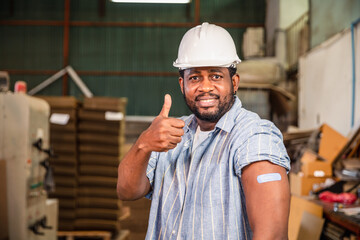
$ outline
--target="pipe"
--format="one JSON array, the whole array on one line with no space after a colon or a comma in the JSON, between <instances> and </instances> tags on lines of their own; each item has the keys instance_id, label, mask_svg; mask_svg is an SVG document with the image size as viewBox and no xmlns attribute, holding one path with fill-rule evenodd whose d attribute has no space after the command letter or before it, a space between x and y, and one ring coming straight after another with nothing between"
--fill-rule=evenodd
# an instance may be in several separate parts
<instances>
[{"instance_id":1,"label":"pipe","mask_svg":"<svg viewBox=\"0 0 360 240\"><path fill-rule=\"evenodd\" d=\"M351 33L352 51L352 108L351 125L351 129L354 125L355 111L355 90L356 78L355 53L355 43L354 30L356 25L360 22L360 18L355 21L351 23Z\"/></svg>"}]
</instances>

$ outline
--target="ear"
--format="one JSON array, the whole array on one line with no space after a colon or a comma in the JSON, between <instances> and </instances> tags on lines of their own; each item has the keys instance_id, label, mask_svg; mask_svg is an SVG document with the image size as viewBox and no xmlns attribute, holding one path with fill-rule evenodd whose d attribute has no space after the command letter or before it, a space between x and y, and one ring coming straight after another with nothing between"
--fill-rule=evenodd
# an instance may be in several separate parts
<instances>
[{"instance_id":1,"label":"ear","mask_svg":"<svg viewBox=\"0 0 360 240\"><path fill-rule=\"evenodd\" d=\"M184 94L184 88L183 90L184 85L182 84L184 83L183 80L184 82L183 78L179 77L179 83L181 90L182 94Z\"/></svg>"},{"instance_id":2,"label":"ear","mask_svg":"<svg viewBox=\"0 0 360 240\"><path fill-rule=\"evenodd\" d=\"M232 78L232 82L235 93L238 89L240 80L240 77L238 73L236 73Z\"/></svg>"}]
</instances>

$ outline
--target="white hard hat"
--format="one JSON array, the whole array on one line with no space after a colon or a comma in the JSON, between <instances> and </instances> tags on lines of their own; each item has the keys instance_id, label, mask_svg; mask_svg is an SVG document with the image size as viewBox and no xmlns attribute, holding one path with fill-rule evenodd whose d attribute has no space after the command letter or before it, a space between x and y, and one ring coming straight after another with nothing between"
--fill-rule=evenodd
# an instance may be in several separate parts
<instances>
[{"instance_id":1,"label":"white hard hat","mask_svg":"<svg viewBox=\"0 0 360 240\"><path fill-rule=\"evenodd\" d=\"M181 69L196 67L215 66L228 67L234 64L237 64L241 62L236 52L236 48L233 40L231 36L224 28L206 22L201 25L192 28L185 33L180 43L178 51L178 57L172 65Z\"/></svg>"}]
</instances>

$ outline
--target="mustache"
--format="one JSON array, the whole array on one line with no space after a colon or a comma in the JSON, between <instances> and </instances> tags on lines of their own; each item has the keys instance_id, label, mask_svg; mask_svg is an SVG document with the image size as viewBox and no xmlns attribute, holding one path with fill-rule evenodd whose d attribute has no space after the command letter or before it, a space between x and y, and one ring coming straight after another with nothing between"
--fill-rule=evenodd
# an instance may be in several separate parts
<instances>
[{"instance_id":1,"label":"mustache","mask_svg":"<svg viewBox=\"0 0 360 240\"><path fill-rule=\"evenodd\" d=\"M216 94L212 93L205 93L201 94L198 94L200 95L196 96L195 100L198 101L199 99L200 98L206 96L210 96L215 98L218 99L220 98L220 96Z\"/></svg>"}]
</instances>

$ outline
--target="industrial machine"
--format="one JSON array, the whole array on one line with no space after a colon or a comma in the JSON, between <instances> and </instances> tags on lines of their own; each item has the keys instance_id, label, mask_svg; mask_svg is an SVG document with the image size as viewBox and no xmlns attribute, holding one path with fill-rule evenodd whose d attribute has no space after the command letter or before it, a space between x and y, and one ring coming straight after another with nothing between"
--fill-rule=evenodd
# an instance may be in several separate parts
<instances>
[{"instance_id":1,"label":"industrial machine","mask_svg":"<svg viewBox=\"0 0 360 240\"><path fill-rule=\"evenodd\" d=\"M0 71L0 92L7 92L9 89L9 76L7 72L5 71Z\"/></svg>"},{"instance_id":2,"label":"industrial machine","mask_svg":"<svg viewBox=\"0 0 360 240\"><path fill-rule=\"evenodd\" d=\"M49 147L49 120L50 108L46 101L22 93L0 92L0 159L6 161L6 185L8 225L9 240L43 240L56 239L57 223L49 224L49 219L57 219L57 211L52 206L52 215L47 214L49 211L47 204L47 193L44 188L52 186L48 183L49 175L49 155L52 154Z\"/></svg>"}]
</instances>

